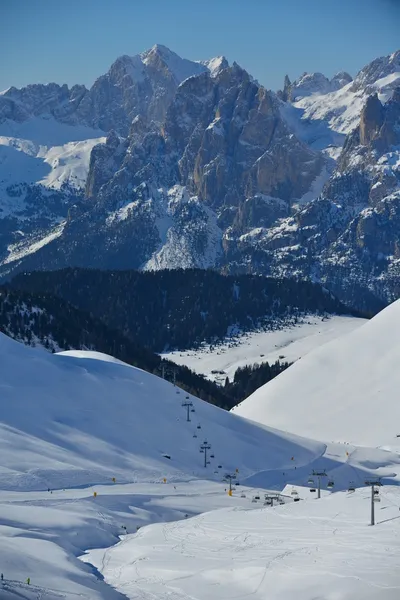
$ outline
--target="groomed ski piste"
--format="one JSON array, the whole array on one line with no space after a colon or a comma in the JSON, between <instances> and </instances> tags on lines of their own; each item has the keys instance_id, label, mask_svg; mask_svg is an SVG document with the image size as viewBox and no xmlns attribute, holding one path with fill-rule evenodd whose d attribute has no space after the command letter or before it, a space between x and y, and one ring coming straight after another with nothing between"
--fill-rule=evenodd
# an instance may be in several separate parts
<instances>
[{"instance_id":1,"label":"groomed ski piste","mask_svg":"<svg viewBox=\"0 0 400 600\"><path fill-rule=\"evenodd\" d=\"M400 304L396 304L346 337L359 336L366 377L382 378L382 389L394 388L386 401L377 402L372 386L363 403L348 392L335 397L336 414L332 409L329 418L338 435L325 438L321 411L314 414L315 439L284 432L213 407L157 377L98 353L72 352L56 355L23 346L0 334L1 435L0 508L0 599L53 599L57 598L207 600L230 598L318 600L398 600L400 593L398 562L400 523L400 454L390 445L391 431L399 421L397 395L398 382L393 360L386 360L393 349L386 328L397 331L400 318ZM372 440L361 447L340 436L346 414L355 429L358 415L360 424L359 439ZM364 482L381 476L380 502L374 503L376 526L370 527L370 490ZM300 378L290 392L294 403L301 402L304 413L310 412ZM310 489L310 473L325 470L320 500ZM340 373L314 371L315 380L325 377L326 394ZM336 348L340 339L303 358L269 385L329 346ZM376 366L372 358L385 346L389 352ZM229 484L223 480L226 474L234 475L232 496L228 495ZM265 495L277 494L273 507L264 504ZM367 340L361 333L372 329L375 335ZM297 432L290 413L287 422ZM207 456L199 450L207 441ZM386 418L387 428L376 426Z\"/></svg>"}]
</instances>

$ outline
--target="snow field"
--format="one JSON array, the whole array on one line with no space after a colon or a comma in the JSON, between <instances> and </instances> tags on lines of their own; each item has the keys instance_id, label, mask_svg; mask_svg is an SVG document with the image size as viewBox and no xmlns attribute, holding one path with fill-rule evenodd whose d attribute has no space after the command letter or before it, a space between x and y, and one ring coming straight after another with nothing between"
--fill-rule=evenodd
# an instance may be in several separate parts
<instances>
[{"instance_id":1,"label":"snow field","mask_svg":"<svg viewBox=\"0 0 400 600\"><path fill-rule=\"evenodd\" d=\"M273 363L279 359L285 362L293 362L326 343L356 329L365 323L364 319L342 316L334 316L327 318L311 315L304 318L302 323L292 327L288 327L275 331L259 331L244 333L210 349L210 345L203 345L197 350L167 352L161 355L165 358L186 366L198 373L203 374L209 379L224 384L227 375L232 382L235 373L238 368L243 366L266 362Z\"/></svg>"},{"instance_id":2,"label":"snow field","mask_svg":"<svg viewBox=\"0 0 400 600\"><path fill-rule=\"evenodd\" d=\"M154 525L141 530L134 536L128 536L111 549L90 551L85 559L100 569L108 583L131 598L155 598L162 600L167 598L217 600L228 598L282 600L293 598L297 600L352 600L360 598L364 600L397 600L400 593L400 576L398 570L398 537L400 532L399 489L392 487L385 489L377 509L377 525L373 528L369 526L369 489L357 490L354 494L338 493L317 501L310 501L250 511L236 507L207 513L186 521Z\"/></svg>"}]
</instances>

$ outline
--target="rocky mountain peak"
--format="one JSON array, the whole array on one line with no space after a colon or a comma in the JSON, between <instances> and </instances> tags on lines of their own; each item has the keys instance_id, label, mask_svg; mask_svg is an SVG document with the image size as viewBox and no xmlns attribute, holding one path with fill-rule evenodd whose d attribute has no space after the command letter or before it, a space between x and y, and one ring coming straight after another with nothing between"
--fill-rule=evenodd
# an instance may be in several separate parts
<instances>
[{"instance_id":1,"label":"rocky mountain peak","mask_svg":"<svg viewBox=\"0 0 400 600\"><path fill-rule=\"evenodd\" d=\"M351 87L351 91L356 92L363 89L366 89L372 86L381 87L384 85L388 85L392 86L397 80L400 82L400 50L390 55L378 58L367 65L357 74Z\"/></svg>"}]
</instances>

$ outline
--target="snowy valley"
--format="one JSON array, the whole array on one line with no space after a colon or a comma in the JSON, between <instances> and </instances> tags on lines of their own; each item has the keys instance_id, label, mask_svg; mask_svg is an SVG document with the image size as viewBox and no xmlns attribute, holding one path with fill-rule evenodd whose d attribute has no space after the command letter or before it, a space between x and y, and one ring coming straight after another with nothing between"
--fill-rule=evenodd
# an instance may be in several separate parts
<instances>
[{"instance_id":1,"label":"snowy valley","mask_svg":"<svg viewBox=\"0 0 400 600\"><path fill-rule=\"evenodd\" d=\"M288 381L284 396L292 399L291 414L275 428L277 420L271 410L246 411L251 422L236 414L255 404L252 398L230 413L207 404L166 381L103 354L81 351L53 354L24 346L0 334L2 393L0 499L1 598L165 598L169 597L205 599L229 596L282 599L295 592L303 600L314 597L350 599L361 595L369 600L397 598L400 586L396 567L400 496L400 458L394 425L399 421L396 397L397 375L389 358L399 321L399 303L394 304L368 323L358 325L355 330L313 350L259 392L263 394ZM303 377L301 386L291 379L312 360L327 365L328 372L319 369L321 385L328 386L331 378L343 387L351 360L337 348L342 342L363 365L376 360L375 352L382 354L381 362L362 404L348 397L328 415L324 404L319 414L310 393L300 394L307 379L318 395L318 377ZM374 528L370 528L370 492L364 481L379 477L382 481ZM310 489L313 471L325 472L320 501ZM312 435L305 436L308 430L295 410L297 404L305 416L312 412ZM384 404L375 402L375 388L385 382ZM233 475L232 495L225 475ZM374 545L374 560L368 550Z\"/></svg>"}]
</instances>

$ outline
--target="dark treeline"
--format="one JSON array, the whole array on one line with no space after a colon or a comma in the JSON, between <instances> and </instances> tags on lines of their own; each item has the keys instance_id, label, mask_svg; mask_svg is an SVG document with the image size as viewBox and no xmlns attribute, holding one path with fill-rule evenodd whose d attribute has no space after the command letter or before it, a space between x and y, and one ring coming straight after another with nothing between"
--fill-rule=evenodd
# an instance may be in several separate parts
<instances>
[{"instance_id":1,"label":"dark treeline","mask_svg":"<svg viewBox=\"0 0 400 600\"><path fill-rule=\"evenodd\" d=\"M112 329L116 330L132 341L155 352L161 352L168 348L182 349L196 346L204 342L212 343L224 339L230 326L235 325L246 331L260 326L273 329L283 324L294 323L303 315L308 313L331 314L355 314L319 285L304 281L272 279L250 275L226 276L210 270L169 270L153 272L123 271L105 271L75 268L68 268L59 271L23 273L16 276L11 283L12 287L36 293L48 293L61 298L78 308L90 313Z\"/></svg>"}]
</instances>

